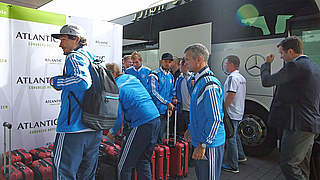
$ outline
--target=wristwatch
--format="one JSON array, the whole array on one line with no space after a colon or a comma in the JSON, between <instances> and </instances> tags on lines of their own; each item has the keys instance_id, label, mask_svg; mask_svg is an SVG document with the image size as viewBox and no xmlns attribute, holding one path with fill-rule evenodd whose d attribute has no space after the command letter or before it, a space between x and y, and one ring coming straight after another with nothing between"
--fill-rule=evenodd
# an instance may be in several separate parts
<instances>
[{"instance_id":1,"label":"wristwatch","mask_svg":"<svg viewBox=\"0 0 320 180\"><path fill-rule=\"evenodd\" d=\"M204 143L200 143L200 147L205 149L207 145Z\"/></svg>"}]
</instances>

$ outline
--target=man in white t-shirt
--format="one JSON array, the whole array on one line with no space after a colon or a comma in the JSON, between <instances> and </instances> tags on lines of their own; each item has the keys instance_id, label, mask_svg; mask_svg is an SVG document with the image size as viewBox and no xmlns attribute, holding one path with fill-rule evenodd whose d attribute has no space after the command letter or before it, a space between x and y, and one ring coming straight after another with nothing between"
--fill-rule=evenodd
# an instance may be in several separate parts
<instances>
[{"instance_id":1,"label":"man in white t-shirt","mask_svg":"<svg viewBox=\"0 0 320 180\"><path fill-rule=\"evenodd\" d=\"M232 122L234 129L234 136L226 140L225 162L222 166L223 170L235 173L239 172L238 162L243 162L247 160L243 150L240 138L238 132L237 134L239 124L243 117L244 113L245 100L246 92L246 80L239 72L240 59L237 56L231 55L226 57L226 61L224 65L226 70L229 75L226 80L224 86L224 104Z\"/></svg>"}]
</instances>

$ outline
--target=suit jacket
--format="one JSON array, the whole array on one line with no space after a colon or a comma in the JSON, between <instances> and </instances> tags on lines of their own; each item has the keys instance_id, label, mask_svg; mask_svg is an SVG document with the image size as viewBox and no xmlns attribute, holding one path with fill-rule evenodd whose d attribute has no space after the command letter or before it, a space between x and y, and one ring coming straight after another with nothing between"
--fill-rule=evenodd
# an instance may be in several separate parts
<instances>
[{"instance_id":1,"label":"suit jacket","mask_svg":"<svg viewBox=\"0 0 320 180\"><path fill-rule=\"evenodd\" d=\"M266 63L261 66L261 75L262 85L265 87L277 86L271 106L267 124L272 127L284 129L312 132L318 134L320 133L320 114L319 110L320 104L320 69L318 65L313 62L306 56L301 56L291 62L286 63L283 68L276 73L271 75L270 71L271 67L271 63Z\"/></svg>"}]
</instances>

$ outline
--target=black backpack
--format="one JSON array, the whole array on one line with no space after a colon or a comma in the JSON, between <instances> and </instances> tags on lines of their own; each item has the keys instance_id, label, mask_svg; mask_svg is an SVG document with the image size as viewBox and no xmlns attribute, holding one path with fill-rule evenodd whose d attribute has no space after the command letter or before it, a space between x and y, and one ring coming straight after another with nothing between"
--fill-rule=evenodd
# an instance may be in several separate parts
<instances>
[{"instance_id":1,"label":"black backpack","mask_svg":"<svg viewBox=\"0 0 320 180\"><path fill-rule=\"evenodd\" d=\"M224 103L224 100L223 103L223 110L224 114L223 121L226 134L226 137L227 139L233 137L235 132L234 133L234 128L230 118L226 110ZM207 82L205 86L200 90L199 97L202 94L206 87L207 86L213 84L217 84L219 86L218 84L212 81L208 81L210 82ZM199 79L194 83L193 87L194 89L195 85L199 82L199 80L207 76L211 76L215 77L214 76L213 74L206 73L199 77Z\"/></svg>"},{"instance_id":2,"label":"black backpack","mask_svg":"<svg viewBox=\"0 0 320 180\"><path fill-rule=\"evenodd\" d=\"M82 122L88 127L92 129L97 130L109 129L113 127L117 118L118 113L119 95L119 90L117 85L111 72L99 63L96 62L92 63L90 59L86 55L82 54L89 59L90 63L90 73L92 80L92 84L90 88L86 92L83 100L83 104L77 99L73 92L69 92L75 99L82 109L83 110L82 115ZM69 122L70 120L70 105L69 107Z\"/></svg>"}]
</instances>

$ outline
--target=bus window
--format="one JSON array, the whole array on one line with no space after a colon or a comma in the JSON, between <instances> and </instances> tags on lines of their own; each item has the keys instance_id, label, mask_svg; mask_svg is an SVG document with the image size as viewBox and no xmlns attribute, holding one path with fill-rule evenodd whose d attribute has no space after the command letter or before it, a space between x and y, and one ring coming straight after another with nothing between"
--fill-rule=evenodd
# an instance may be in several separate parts
<instances>
[{"instance_id":1,"label":"bus window","mask_svg":"<svg viewBox=\"0 0 320 180\"><path fill-rule=\"evenodd\" d=\"M304 54L308 55L310 59L319 65L320 65L320 50L319 52L320 46L320 30L313 30L309 31L304 31L302 32L302 36L301 38L303 42L303 46Z\"/></svg>"},{"instance_id":2,"label":"bus window","mask_svg":"<svg viewBox=\"0 0 320 180\"><path fill-rule=\"evenodd\" d=\"M290 29L289 27L290 35L292 36L294 35L300 37L303 42L303 53L309 56L310 60L311 60L320 65L320 50L319 52L320 46L320 17L318 16L309 16L311 17L303 18L293 18L289 20Z\"/></svg>"},{"instance_id":3,"label":"bus window","mask_svg":"<svg viewBox=\"0 0 320 180\"><path fill-rule=\"evenodd\" d=\"M275 28L275 33L278 34L285 33L286 27L286 23L287 19L289 19L294 15L278 15L277 18L277 20Z\"/></svg>"}]
</instances>

